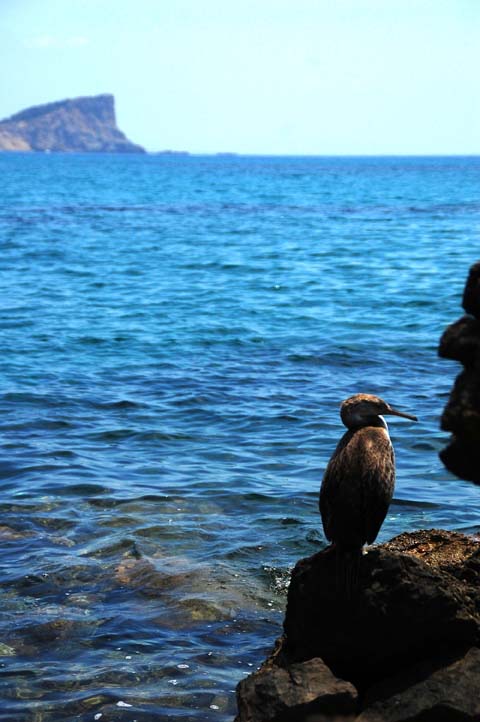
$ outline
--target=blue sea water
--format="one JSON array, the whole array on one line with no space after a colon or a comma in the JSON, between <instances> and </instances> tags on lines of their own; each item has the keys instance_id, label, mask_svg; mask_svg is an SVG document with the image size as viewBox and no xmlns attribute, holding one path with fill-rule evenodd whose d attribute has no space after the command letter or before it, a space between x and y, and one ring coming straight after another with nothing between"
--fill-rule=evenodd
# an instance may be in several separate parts
<instances>
[{"instance_id":1,"label":"blue sea water","mask_svg":"<svg viewBox=\"0 0 480 722\"><path fill-rule=\"evenodd\" d=\"M378 539L383 541L403 531L436 526L468 532L479 528L480 489L445 472L437 456L446 438L438 423L458 366L437 357L438 340L446 325L461 316L461 295L469 266L480 257L480 158L284 158L48 155L4 154L0 156L1 417L0 508L0 719L18 722L181 720L185 722L225 722L235 715L234 685L258 665L280 632L289 571L296 561L325 545L317 509L317 495L323 469L343 429L338 414L339 402L353 392L368 391L419 417L419 424L393 419L390 424L398 466L396 496Z\"/></svg>"}]
</instances>

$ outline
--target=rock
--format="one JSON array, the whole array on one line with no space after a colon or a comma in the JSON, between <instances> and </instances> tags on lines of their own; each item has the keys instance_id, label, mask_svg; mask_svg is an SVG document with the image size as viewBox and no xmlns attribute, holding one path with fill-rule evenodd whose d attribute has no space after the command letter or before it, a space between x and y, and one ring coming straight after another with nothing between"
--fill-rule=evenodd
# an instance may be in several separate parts
<instances>
[{"instance_id":1,"label":"rock","mask_svg":"<svg viewBox=\"0 0 480 722\"><path fill-rule=\"evenodd\" d=\"M13 656L17 654L15 648L8 645L2 642L0 642L0 657L3 656Z\"/></svg>"},{"instance_id":2,"label":"rock","mask_svg":"<svg viewBox=\"0 0 480 722\"><path fill-rule=\"evenodd\" d=\"M480 648L471 648L467 653L447 666L439 668L417 681L419 674L425 674L425 668L416 668L387 681L370 691L365 703L366 708L356 722L412 722L416 720L424 722L480 721Z\"/></svg>"},{"instance_id":3,"label":"rock","mask_svg":"<svg viewBox=\"0 0 480 722\"><path fill-rule=\"evenodd\" d=\"M440 340L439 353L441 357L458 361L468 367L477 367L480 360L480 320L465 316L449 326L445 331Z\"/></svg>"},{"instance_id":4,"label":"rock","mask_svg":"<svg viewBox=\"0 0 480 722\"><path fill-rule=\"evenodd\" d=\"M480 262L471 267L463 298L463 308L475 317L467 316L460 319L448 327L442 336L439 347L439 356L459 361L463 364L464 370L458 375L441 419L442 430L453 432L449 445L440 452L440 458L449 471L464 479L480 484Z\"/></svg>"},{"instance_id":5,"label":"rock","mask_svg":"<svg viewBox=\"0 0 480 722\"><path fill-rule=\"evenodd\" d=\"M441 429L452 432L452 437L448 446L440 452L440 458L447 468L461 478L480 484L480 375L477 369L467 369L458 375L441 418Z\"/></svg>"},{"instance_id":6,"label":"rock","mask_svg":"<svg viewBox=\"0 0 480 722\"><path fill-rule=\"evenodd\" d=\"M465 288L462 303L464 310L476 318L480 320L480 262L476 262L470 269L469 274Z\"/></svg>"},{"instance_id":7,"label":"rock","mask_svg":"<svg viewBox=\"0 0 480 722\"><path fill-rule=\"evenodd\" d=\"M292 573L284 626L287 641L286 651L289 661L301 661L319 655L337 675L354 682L360 689L409 663L413 659L443 653L452 647L475 643L480 637L480 620L476 615L475 599L479 597L479 591L439 566L427 562L405 548L416 534L404 534L402 544L397 540L373 549L362 557L360 571L360 591L353 602L339 600L336 590L336 557L335 553L321 552L299 562ZM433 538L430 544L439 546Z\"/></svg>"},{"instance_id":8,"label":"rock","mask_svg":"<svg viewBox=\"0 0 480 722\"><path fill-rule=\"evenodd\" d=\"M0 122L0 151L50 151L73 152L109 152L134 153L145 152L141 146L131 143L117 127L114 106L114 96L107 94L65 100L28 108Z\"/></svg>"},{"instance_id":9,"label":"rock","mask_svg":"<svg viewBox=\"0 0 480 722\"><path fill-rule=\"evenodd\" d=\"M19 531L5 525L0 525L0 539L3 541L10 541L28 538L33 535L32 532L26 531Z\"/></svg>"},{"instance_id":10,"label":"rock","mask_svg":"<svg viewBox=\"0 0 480 722\"><path fill-rule=\"evenodd\" d=\"M443 413L441 422L443 430L452 431L455 435L460 435L467 441L474 442L480 438L480 377L478 372L466 370L457 376L449 401Z\"/></svg>"},{"instance_id":11,"label":"rock","mask_svg":"<svg viewBox=\"0 0 480 722\"><path fill-rule=\"evenodd\" d=\"M398 711L397 695L424 683L422 696L439 717L422 716L398 717L410 721L472 719L462 712L452 717L440 716L456 675L460 678L465 669L477 669L469 656L465 668L460 662L468 649L478 647L480 642L480 538L439 530L400 534L388 543L371 548L360 560L359 589L353 599L339 599L336 582L336 553L330 548L298 562L292 573L284 623L284 634L272 655L257 672L241 682L236 690L239 712L236 722L267 722L291 719L300 722L327 719L345 720L354 707L342 708L336 703L329 706L323 696L347 687L350 705L355 699L354 685L361 701L359 713L377 714L376 721L388 706ZM413 693L406 700L413 705L417 696Z\"/></svg>"},{"instance_id":12,"label":"rock","mask_svg":"<svg viewBox=\"0 0 480 722\"><path fill-rule=\"evenodd\" d=\"M272 661L239 683L237 693L239 714L236 718L237 722L288 722L300 722L306 718L318 720L327 719L326 715L342 715L342 721L349 716L353 719L355 714L358 696L354 687L347 682L336 678L320 658L315 658L301 663L293 664L285 668L275 665Z\"/></svg>"},{"instance_id":13,"label":"rock","mask_svg":"<svg viewBox=\"0 0 480 722\"><path fill-rule=\"evenodd\" d=\"M448 470L460 478L480 484L480 475L478 471L480 463L480 453L478 447L454 436L449 445L439 453L440 458Z\"/></svg>"},{"instance_id":14,"label":"rock","mask_svg":"<svg viewBox=\"0 0 480 722\"><path fill-rule=\"evenodd\" d=\"M0 123L0 150L5 151L30 151L31 149L29 143L23 138L13 132L9 132L6 128L2 128Z\"/></svg>"},{"instance_id":15,"label":"rock","mask_svg":"<svg viewBox=\"0 0 480 722\"><path fill-rule=\"evenodd\" d=\"M480 536L467 536L460 533L443 530L431 529L433 530L420 530L413 533L406 532L399 535L381 546L392 552L406 553L420 559L431 567L440 569L460 578L466 578L464 572L474 560L480 561ZM480 569L477 568L474 576L467 575L469 583L475 585L480 582Z\"/></svg>"},{"instance_id":16,"label":"rock","mask_svg":"<svg viewBox=\"0 0 480 722\"><path fill-rule=\"evenodd\" d=\"M40 642L47 644L67 639L75 635L78 630L82 630L84 626L81 622L77 622L76 620L59 618L51 621L32 624L27 626L20 630L23 634L29 638L29 641Z\"/></svg>"}]
</instances>

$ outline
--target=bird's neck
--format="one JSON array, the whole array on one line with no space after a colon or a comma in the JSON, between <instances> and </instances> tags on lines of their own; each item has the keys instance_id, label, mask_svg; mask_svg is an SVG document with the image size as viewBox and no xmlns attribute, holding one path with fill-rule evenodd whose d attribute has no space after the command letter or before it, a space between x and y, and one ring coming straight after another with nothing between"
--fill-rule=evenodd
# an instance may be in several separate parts
<instances>
[{"instance_id":1,"label":"bird's neck","mask_svg":"<svg viewBox=\"0 0 480 722\"><path fill-rule=\"evenodd\" d=\"M377 422L376 426L383 428L386 432L389 437L389 433L388 426L383 416L379 415L376 417L378 424Z\"/></svg>"}]
</instances>

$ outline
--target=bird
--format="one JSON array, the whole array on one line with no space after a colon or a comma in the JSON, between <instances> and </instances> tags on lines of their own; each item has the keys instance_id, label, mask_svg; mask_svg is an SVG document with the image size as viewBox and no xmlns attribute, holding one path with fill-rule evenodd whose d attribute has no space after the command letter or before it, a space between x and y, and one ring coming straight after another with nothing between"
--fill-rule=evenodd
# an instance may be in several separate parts
<instances>
[{"instance_id":1,"label":"bird","mask_svg":"<svg viewBox=\"0 0 480 722\"><path fill-rule=\"evenodd\" d=\"M359 567L363 546L374 542L385 518L393 495L395 483L395 456L384 415L391 415L417 421L417 417L393 408L378 396L364 393L358 393L341 402L340 413L341 419L347 430L340 440L327 465L320 488L319 507L325 536L335 550L337 557L337 587L339 592L348 598L352 597L358 585Z\"/></svg>"}]
</instances>

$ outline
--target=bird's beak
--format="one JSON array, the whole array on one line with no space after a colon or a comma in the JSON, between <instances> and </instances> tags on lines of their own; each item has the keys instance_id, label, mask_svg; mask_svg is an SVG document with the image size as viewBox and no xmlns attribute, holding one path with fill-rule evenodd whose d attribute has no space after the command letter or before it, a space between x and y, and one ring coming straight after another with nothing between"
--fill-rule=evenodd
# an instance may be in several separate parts
<instances>
[{"instance_id":1,"label":"bird's beak","mask_svg":"<svg viewBox=\"0 0 480 722\"><path fill-rule=\"evenodd\" d=\"M387 412L383 412L393 415L405 418L414 421L418 421L418 418L414 415L399 411L389 406Z\"/></svg>"}]
</instances>

